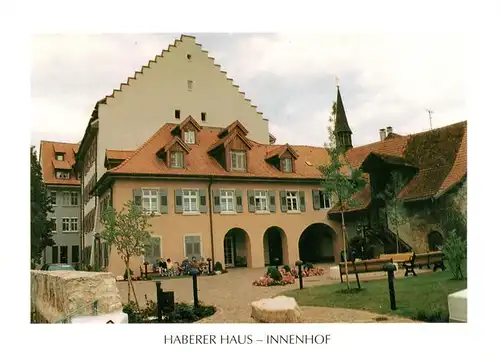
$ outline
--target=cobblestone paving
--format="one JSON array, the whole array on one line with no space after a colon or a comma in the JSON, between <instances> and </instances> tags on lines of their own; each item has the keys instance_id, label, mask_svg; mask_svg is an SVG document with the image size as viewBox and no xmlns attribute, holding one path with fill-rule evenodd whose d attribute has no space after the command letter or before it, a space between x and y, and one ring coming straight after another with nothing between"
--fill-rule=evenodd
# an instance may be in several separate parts
<instances>
[{"instance_id":1,"label":"cobblestone paving","mask_svg":"<svg viewBox=\"0 0 500 356\"><path fill-rule=\"evenodd\" d=\"M257 287L252 285L252 281L262 276L265 272L264 268L243 268L229 270L229 273L216 276L206 276L198 278L199 300L203 303L216 306L218 311L212 317L201 320L205 323L251 323L255 321L250 317L251 307L251 302L264 298L276 296L286 291L298 288L298 281L295 285L264 287ZM336 308L310 307L301 306L304 322L312 323L345 322L375 322L374 318L380 315L365 311ZM176 302L193 302L192 278L176 278L178 279L163 280L161 285L164 290L174 291ZM145 294L149 299L156 300L156 286L154 281L139 281L134 283L137 296L140 304L145 304ZM320 266L326 269L325 275L305 278L303 283L306 287L331 283L337 283L341 281L328 278L328 266ZM386 278L384 273L360 274L360 280L366 280ZM123 302L127 297L127 282L117 282ZM411 320L384 316L389 319L385 322L411 322ZM396 278L403 278L403 271L396 272ZM353 276L350 281L356 281Z\"/></svg>"}]
</instances>

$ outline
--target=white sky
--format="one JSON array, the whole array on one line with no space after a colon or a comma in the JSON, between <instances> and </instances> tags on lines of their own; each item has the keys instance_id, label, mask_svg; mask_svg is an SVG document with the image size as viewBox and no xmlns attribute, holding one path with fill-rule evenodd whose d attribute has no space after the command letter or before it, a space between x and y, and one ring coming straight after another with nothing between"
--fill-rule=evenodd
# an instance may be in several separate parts
<instances>
[{"instance_id":1,"label":"white sky","mask_svg":"<svg viewBox=\"0 0 500 356\"><path fill-rule=\"evenodd\" d=\"M270 122L270 129L280 143L305 144L321 146L327 139L326 126L332 102L335 98L335 76L339 77L341 90L353 136L354 145L361 145L378 139L378 132L381 127L392 126L396 132L405 134L429 129L430 124L426 107L433 110L433 128L466 120L464 38L458 35L444 34L397 34L371 34L367 32L348 34L300 34L294 33L264 34L227 34L185 33L197 36L197 40L234 80ZM135 34L87 35L40 35L32 37L32 65L31 90L33 121L31 143L37 145L40 139L76 142L81 139L95 102L110 93L137 70L179 37L180 33L161 35Z\"/></svg>"}]
</instances>

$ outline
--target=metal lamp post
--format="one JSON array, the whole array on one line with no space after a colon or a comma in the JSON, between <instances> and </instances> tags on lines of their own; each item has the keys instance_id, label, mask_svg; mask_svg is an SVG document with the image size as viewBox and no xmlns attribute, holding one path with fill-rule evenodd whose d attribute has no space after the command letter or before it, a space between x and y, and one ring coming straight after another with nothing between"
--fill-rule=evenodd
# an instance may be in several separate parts
<instances>
[{"instance_id":1,"label":"metal lamp post","mask_svg":"<svg viewBox=\"0 0 500 356\"><path fill-rule=\"evenodd\" d=\"M396 266L392 263L388 262L390 263L385 264L383 268L387 271L388 281L390 304L391 310L396 310L396 303L394 285L394 273L396 269Z\"/></svg>"},{"instance_id":2,"label":"metal lamp post","mask_svg":"<svg viewBox=\"0 0 500 356\"><path fill-rule=\"evenodd\" d=\"M299 285L300 289L303 289L303 282L302 269L303 261L299 260L294 264L297 266L298 270Z\"/></svg>"},{"instance_id":3,"label":"metal lamp post","mask_svg":"<svg viewBox=\"0 0 500 356\"><path fill-rule=\"evenodd\" d=\"M193 278L193 293L194 303L194 307L197 308L199 307L198 293L197 284L197 275L199 274L199 270L196 268L192 268L190 272Z\"/></svg>"}]
</instances>

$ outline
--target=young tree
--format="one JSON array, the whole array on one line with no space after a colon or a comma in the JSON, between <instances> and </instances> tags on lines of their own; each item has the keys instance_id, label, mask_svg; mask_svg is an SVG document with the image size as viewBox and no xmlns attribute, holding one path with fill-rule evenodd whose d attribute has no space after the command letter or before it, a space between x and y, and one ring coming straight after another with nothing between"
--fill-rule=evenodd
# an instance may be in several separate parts
<instances>
[{"instance_id":1,"label":"young tree","mask_svg":"<svg viewBox=\"0 0 500 356\"><path fill-rule=\"evenodd\" d=\"M127 201L120 213L110 206L102 212L100 220L103 226L103 230L99 234L99 238L110 246L114 246L124 263L128 282L128 301L130 304L132 290L136 304L138 305L137 297L131 280L130 265L131 258L135 256L143 256L145 248L151 245L151 233L148 231L151 226L148 221L150 216L146 214L140 206L135 205L132 201Z\"/></svg>"},{"instance_id":2,"label":"young tree","mask_svg":"<svg viewBox=\"0 0 500 356\"><path fill-rule=\"evenodd\" d=\"M40 164L38 160L34 146L31 146L31 232L31 268L35 268L36 264L40 263L42 253L46 247L54 246L55 242L51 237L51 223L47 217L48 213L53 212L52 207L45 184L43 182L42 172Z\"/></svg>"},{"instance_id":3,"label":"young tree","mask_svg":"<svg viewBox=\"0 0 500 356\"><path fill-rule=\"evenodd\" d=\"M465 267L465 263L466 259L467 251L466 241L465 241L464 237L457 234L456 230L452 230L446 237L444 243L443 251L447 257L449 266L455 279L462 280L465 278L463 271L463 267Z\"/></svg>"},{"instance_id":4,"label":"young tree","mask_svg":"<svg viewBox=\"0 0 500 356\"><path fill-rule=\"evenodd\" d=\"M344 213L349 206L356 206L358 203L351 197L365 187L366 182L362 175L361 169L354 169L348 161L341 147L337 147L336 143L336 139L334 131L334 126L337 109L336 102L332 107L332 114L329 119L328 134L329 132L329 141L325 146L329 154L330 160L329 164L319 167L319 169L323 176L322 185L327 195L337 197L339 204L342 222L342 233L344 261L346 270L347 270L347 255L346 250L347 232L345 224ZM346 174L342 173L342 168L346 166L350 174ZM348 276L346 274L346 280L347 288L350 288Z\"/></svg>"},{"instance_id":5,"label":"young tree","mask_svg":"<svg viewBox=\"0 0 500 356\"><path fill-rule=\"evenodd\" d=\"M390 178L385 188L385 190L379 193L378 197L384 200L388 208L387 213L388 220L394 227L396 231L396 253L399 253L399 227L407 223L409 221L405 211L404 202L398 199L397 196L406 184L402 176L399 172L394 171L390 173Z\"/></svg>"}]
</instances>

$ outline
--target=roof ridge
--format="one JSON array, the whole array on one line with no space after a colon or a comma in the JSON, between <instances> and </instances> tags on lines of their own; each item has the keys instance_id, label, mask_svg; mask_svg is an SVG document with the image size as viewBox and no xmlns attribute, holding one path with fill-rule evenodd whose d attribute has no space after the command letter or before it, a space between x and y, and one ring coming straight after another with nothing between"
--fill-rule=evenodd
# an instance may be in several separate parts
<instances>
[{"instance_id":1,"label":"roof ridge","mask_svg":"<svg viewBox=\"0 0 500 356\"><path fill-rule=\"evenodd\" d=\"M132 159L150 143L155 138L156 138L165 128L173 124L167 123L165 123L161 128L157 130L157 132L150 137L146 142L137 149L134 152L131 156L126 159L119 165L108 171L111 172L118 170L118 168L122 168L125 167L128 162Z\"/></svg>"},{"instance_id":2,"label":"roof ridge","mask_svg":"<svg viewBox=\"0 0 500 356\"><path fill-rule=\"evenodd\" d=\"M54 144L52 143L62 144L75 145L79 145L79 143L66 142L58 141L52 141L44 140L40 140L40 143L49 143L50 145L50 143Z\"/></svg>"}]
</instances>

